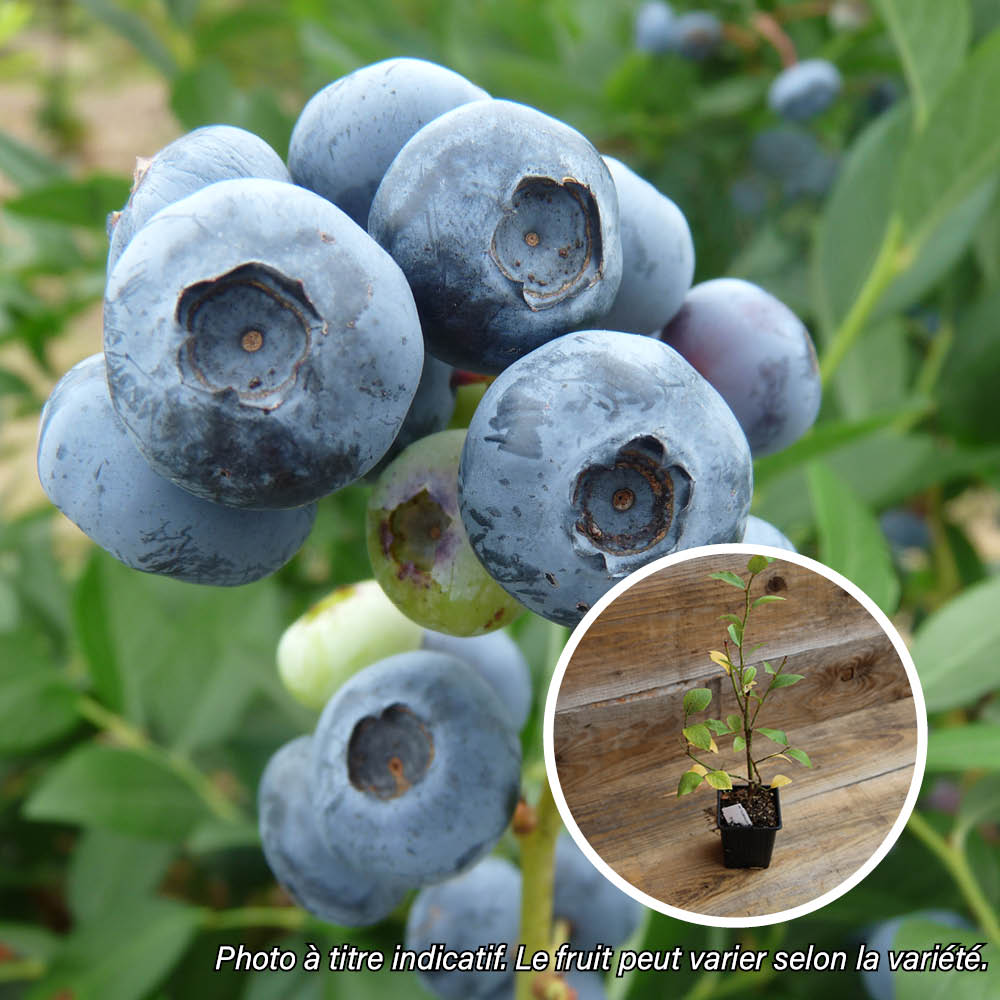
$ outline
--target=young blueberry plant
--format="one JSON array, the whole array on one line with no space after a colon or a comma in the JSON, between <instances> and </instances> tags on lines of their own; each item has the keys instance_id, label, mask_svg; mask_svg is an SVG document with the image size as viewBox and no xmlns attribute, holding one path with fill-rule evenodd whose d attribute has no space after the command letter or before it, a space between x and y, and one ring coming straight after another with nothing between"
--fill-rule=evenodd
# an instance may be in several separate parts
<instances>
[{"instance_id":1,"label":"young blueberry plant","mask_svg":"<svg viewBox=\"0 0 1000 1000\"><path fill-rule=\"evenodd\" d=\"M793 760L806 767L813 766L805 751L791 747L784 731L755 725L765 701L775 690L792 685L803 679L803 675L784 672L787 656L775 667L767 661L762 662L762 675L771 678L765 687L758 679L758 667L747 662L750 655L765 643L747 644L748 629L752 612L762 606L786 599L780 596L766 593L752 600L751 594L754 581L773 560L761 555L753 555L747 563L745 579L733 572L723 571L710 574L710 578L724 582L744 592L742 614L725 613L719 619L728 622L724 651L709 650L709 658L724 671L730 681L738 710L726 716L725 721L711 718L695 723L690 717L706 710L713 696L709 688L692 688L683 697L685 753L694 763L682 776L678 786L678 796L692 792L704 782L715 789L732 790L734 779L746 784L749 801L766 787L758 766L767 761ZM715 738L733 736L732 751L745 756L745 775L704 762L699 753L720 753ZM757 734L781 748L775 752L766 747L764 753L755 757L754 739ZM768 783L772 789L791 783L791 779L782 774L775 774Z\"/></svg>"}]
</instances>

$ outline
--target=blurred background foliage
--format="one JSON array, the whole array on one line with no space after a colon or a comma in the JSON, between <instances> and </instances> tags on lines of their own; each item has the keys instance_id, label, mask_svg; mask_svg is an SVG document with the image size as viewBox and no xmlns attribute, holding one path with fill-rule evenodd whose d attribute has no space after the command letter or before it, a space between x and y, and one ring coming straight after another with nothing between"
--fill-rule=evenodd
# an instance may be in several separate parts
<instances>
[{"instance_id":1,"label":"blurred background foliage","mask_svg":"<svg viewBox=\"0 0 1000 1000\"><path fill-rule=\"evenodd\" d=\"M956 911L969 923L963 939L1000 945L1000 713L996 653L1000 640L1000 210L995 97L1000 80L1000 6L993 0L719 1L709 5L728 25L722 50L702 63L635 51L631 33L636 4L588 0L0 0L0 750L0 997L122 999L422 996L417 981L376 975L212 974L219 943L293 947L347 940L388 950L400 939L405 910L371 931L341 931L307 919L274 884L255 841L254 789L268 755L313 722L279 687L273 649L284 625L332 586L370 576L362 533L366 487L352 487L321 502L316 528L301 554L276 577L236 591L211 591L131 573L98 552L46 504L33 470L38 411L57 376L99 347L108 214L126 201L133 161L195 126L224 121L258 132L284 156L294 118L313 91L362 64L399 54L427 57L456 69L497 96L527 102L571 123L675 199L690 220L698 256L696 280L736 274L781 296L810 326L824 362L827 392L817 428L790 450L757 462L754 511L869 592L907 635L923 682L931 724L928 771L917 816L880 868L834 904L790 924L741 932L704 928L652 914L640 937L643 947L853 947L880 921L929 908ZM832 58L846 77L842 99L803 131L824 156L819 178L769 159L759 136L780 126L763 99L780 60L751 25L760 12L772 15L803 55ZM781 998L855 995L862 988L855 974L766 975L639 974L610 985L612 997L760 995ZM528 774L540 759L540 711L551 667L548 628L527 614L514 628L535 670L536 711L525 732ZM1000 995L993 974L903 977L898 997ZM906 938L926 946L958 935L916 920Z\"/></svg>"}]
</instances>

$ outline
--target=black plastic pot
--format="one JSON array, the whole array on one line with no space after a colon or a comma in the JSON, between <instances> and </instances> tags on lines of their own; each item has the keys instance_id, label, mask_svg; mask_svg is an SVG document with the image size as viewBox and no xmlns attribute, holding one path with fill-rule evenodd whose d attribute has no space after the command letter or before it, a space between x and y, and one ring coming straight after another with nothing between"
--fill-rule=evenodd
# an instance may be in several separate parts
<instances>
[{"instance_id":1,"label":"black plastic pot","mask_svg":"<svg viewBox=\"0 0 1000 1000\"><path fill-rule=\"evenodd\" d=\"M777 819L776 825L768 827L745 827L724 825L722 818L722 790L717 790L717 825L721 833L724 865L728 868L767 868L770 864L776 833L782 826L779 789L773 789L769 786L763 786L773 797Z\"/></svg>"}]
</instances>

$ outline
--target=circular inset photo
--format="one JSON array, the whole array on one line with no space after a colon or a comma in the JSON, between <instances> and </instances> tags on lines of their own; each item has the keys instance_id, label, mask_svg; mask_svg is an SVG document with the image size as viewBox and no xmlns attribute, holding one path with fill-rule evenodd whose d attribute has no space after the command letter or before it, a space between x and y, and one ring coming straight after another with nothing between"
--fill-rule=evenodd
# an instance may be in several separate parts
<instances>
[{"instance_id":1,"label":"circular inset photo","mask_svg":"<svg viewBox=\"0 0 1000 1000\"><path fill-rule=\"evenodd\" d=\"M915 803L926 759L926 715L913 663L900 636L871 599L843 577L813 560L775 548L734 545L697 548L651 564L620 583L589 613L568 642L553 677L546 707L544 736L547 768L561 816L581 847L608 878L645 904L673 916L717 926L752 926L788 919L816 909L850 889L874 868L895 842Z\"/></svg>"}]
</instances>

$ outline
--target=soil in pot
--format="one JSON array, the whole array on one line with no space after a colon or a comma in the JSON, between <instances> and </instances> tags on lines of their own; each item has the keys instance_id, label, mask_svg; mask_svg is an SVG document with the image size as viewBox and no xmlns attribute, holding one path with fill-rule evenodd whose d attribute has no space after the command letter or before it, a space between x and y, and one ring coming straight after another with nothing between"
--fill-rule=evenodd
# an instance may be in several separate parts
<instances>
[{"instance_id":1,"label":"soil in pot","mask_svg":"<svg viewBox=\"0 0 1000 1000\"><path fill-rule=\"evenodd\" d=\"M738 803L742 804L747 811L754 827L769 828L776 828L779 823L778 812L775 803L773 790L769 789L757 793L751 798L749 792L749 788L745 786L738 786L730 790L723 791L721 795L721 803L723 807ZM725 825L725 820L720 821Z\"/></svg>"}]
</instances>

